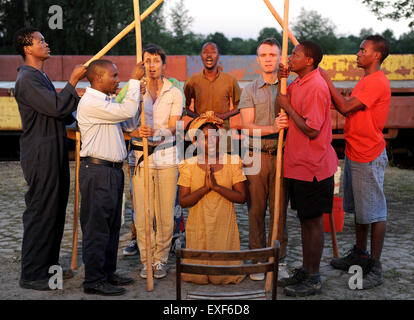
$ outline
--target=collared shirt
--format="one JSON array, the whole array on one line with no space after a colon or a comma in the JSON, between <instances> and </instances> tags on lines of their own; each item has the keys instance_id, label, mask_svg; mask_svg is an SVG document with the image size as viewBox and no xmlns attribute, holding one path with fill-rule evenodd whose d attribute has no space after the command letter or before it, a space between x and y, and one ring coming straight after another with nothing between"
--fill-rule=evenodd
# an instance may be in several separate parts
<instances>
[{"instance_id":1,"label":"collared shirt","mask_svg":"<svg viewBox=\"0 0 414 320\"><path fill-rule=\"evenodd\" d=\"M162 129L167 129L170 116L176 116L181 117L183 111L184 101L183 96L180 90L172 85L172 84L169 80L164 78L163 81L163 86L160 93L155 102L153 101L151 96L147 90L143 98L145 117L145 123L155 130L155 136L148 139L149 144L159 142L163 136L165 138L164 142L160 144L160 148L163 144L169 144L175 141L175 136L165 135L165 131ZM148 164L150 168L162 169L178 165L179 159L176 146L162 150L158 149L148 157ZM143 152L141 151L134 151L136 159L140 158ZM133 139L134 144L142 145L142 139ZM136 118L139 126L141 122L141 116L139 111ZM139 166L143 167L143 161Z\"/></svg>"},{"instance_id":2,"label":"collared shirt","mask_svg":"<svg viewBox=\"0 0 414 320\"><path fill-rule=\"evenodd\" d=\"M291 98L291 104L296 113L305 119L306 125L319 132L315 139L311 139L298 128L292 118L289 118L289 127L287 133L284 160L284 177L305 181L313 181L314 177L319 181L323 180L330 177L336 172L339 163L336 153L331 144L332 136L331 116L330 112L332 106L331 97L328 87L317 68L302 78L298 78L288 87L288 93Z\"/></svg>"},{"instance_id":3,"label":"collared shirt","mask_svg":"<svg viewBox=\"0 0 414 320\"><path fill-rule=\"evenodd\" d=\"M363 77L358 83L354 89L351 96L357 99L367 107L363 110L360 110L347 114L344 130L346 144L345 155L353 161L364 163L372 161L378 157L382 152L386 145L383 135L383 131L387 118L389 110L391 98L391 91L389 81L382 70Z\"/></svg>"},{"instance_id":4,"label":"collared shirt","mask_svg":"<svg viewBox=\"0 0 414 320\"><path fill-rule=\"evenodd\" d=\"M277 94L277 86L278 82L271 84L265 82L262 75L259 77L245 87L242 93L238 109L247 108L255 108L255 116L254 123L258 125L265 126L273 125L277 114L280 112L280 106L277 106L275 111L275 102ZM269 135L260 137L249 137L250 141L250 146L253 146L253 139L260 139L261 148L264 150L275 150L277 147L277 142L278 134Z\"/></svg>"},{"instance_id":5,"label":"collared shirt","mask_svg":"<svg viewBox=\"0 0 414 320\"><path fill-rule=\"evenodd\" d=\"M138 110L138 104L140 93L140 84L138 80L131 79L129 82L129 87L125 98L122 103L115 102L114 98L108 96L101 92L89 87L86 90L78 105L77 118L80 130L82 143L80 154L81 157L92 157L115 162L123 161L126 157L127 153L123 134L122 130L133 130L136 126L134 119Z\"/></svg>"},{"instance_id":6,"label":"collared shirt","mask_svg":"<svg viewBox=\"0 0 414 320\"><path fill-rule=\"evenodd\" d=\"M184 86L184 90L186 101L186 107L190 106L191 102L191 99L194 99L194 110L199 114L209 111L213 111L217 113L225 113L231 110L230 101L231 97L233 101L233 107L237 108L240 100L241 90L236 79L229 75L218 70L218 73L215 79L211 81L206 77L203 69L201 72L193 75L187 80Z\"/></svg>"}]
</instances>

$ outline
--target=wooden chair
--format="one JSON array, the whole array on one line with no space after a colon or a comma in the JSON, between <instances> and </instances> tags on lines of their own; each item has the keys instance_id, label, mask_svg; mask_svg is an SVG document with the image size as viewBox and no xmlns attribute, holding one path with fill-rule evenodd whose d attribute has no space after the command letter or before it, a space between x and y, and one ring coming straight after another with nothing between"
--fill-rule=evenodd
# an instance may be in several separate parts
<instances>
[{"instance_id":1,"label":"wooden chair","mask_svg":"<svg viewBox=\"0 0 414 320\"><path fill-rule=\"evenodd\" d=\"M219 251L197 250L177 248L176 251L176 299L181 301L181 273L209 275L245 275L257 273L273 272L272 289L272 300L276 300L277 290L278 269L280 245L276 239L273 247L259 249L236 251ZM260 290L229 293L219 292L215 293L207 292L187 292L187 299L206 300L218 300L222 299L231 300L262 299L266 299L266 290ZM267 262L258 264L244 263L237 265L207 265L183 263L182 259L221 261L242 261L247 260L260 261L267 260Z\"/></svg>"}]
</instances>

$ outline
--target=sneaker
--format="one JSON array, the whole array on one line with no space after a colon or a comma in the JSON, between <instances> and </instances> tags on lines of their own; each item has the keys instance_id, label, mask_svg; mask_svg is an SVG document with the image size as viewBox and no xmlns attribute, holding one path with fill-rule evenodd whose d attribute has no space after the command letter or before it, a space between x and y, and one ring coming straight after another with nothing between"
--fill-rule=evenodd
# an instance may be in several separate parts
<instances>
[{"instance_id":1,"label":"sneaker","mask_svg":"<svg viewBox=\"0 0 414 320\"><path fill-rule=\"evenodd\" d=\"M185 236L184 234L180 234L178 235L174 235L172 240L172 244L170 250L170 252L175 254L177 249L180 248L185 248Z\"/></svg>"},{"instance_id":2,"label":"sneaker","mask_svg":"<svg viewBox=\"0 0 414 320\"><path fill-rule=\"evenodd\" d=\"M265 273L257 273L253 274L250 274L249 276L251 280L256 281L263 281L265 278ZM261 264L261 262L258 262L258 264Z\"/></svg>"},{"instance_id":3,"label":"sneaker","mask_svg":"<svg viewBox=\"0 0 414 320\"><path fill-rule=\"evenodd\" d=\"M145 264L143 264L140 272L140 277L146 279L147 277L147 265Z\"/></svg>"},{"instance_id":4,"label":"sneaker","mask_svg":"<svg viewBox=\"0 0 414 320\"><path fill-rule=\"evenodd\" d=\"M320 294L322 290L322 286L320 276L319 274L315 275L308 275L304 280L297 284L288 286L284 288L284 294L288 296L297 297L303 297L316 294Z\"/></svg>"},{"instance_id":5,"label":"sneaker","mask_svg":"<svg viewBox=\"0 0 414 320\"><path fill-rule=\"evenodd\" d=\"M263 273L257 273L255 274L250 274L249 276L251 280L256 281L263 281L265 278L265 274Z\"/></svg>"},{"instance_id":6,"label":"sneaker","mask_svg":"<svg viewBox=\"0 0 414 320\"><path fill-rule=\"evenodd\" d=\"M378 286L382 285L384 282L382 271L382 267L380 262L376 262L370 259L369 264L369 269L367 273L363 276L362 288L365 289L371 289Z\"/></svg>"},{"instance_id":7,"label":"sneaker","mask_svg":"<svg viewBox=\"0 0 414 320\"><path fill-rule=\"evenodd\" d=\"M287 269L287 264L285 263L279 263L278 268L278 280L280 280L284 278L288 278L289 276Z\"/></svg>"},{"instance_id":8,"label":"sneaker","mask_svg":"<svg viewBox=\"0 0 414 320\"><path fill-rule=\"evenodd\" d=\"M128 245L123 251L123 255L129 256L136 255L138 252L138 248L136 239L132 239Z\"/></svg>"},{"instance_id":9,"label":"sneaker","mask_svg":"<svg viewBox=\"0 0 414 320\"><path fill-rule=\"evenodd\" d=\"M154 278L159 279L163 278L167 276L167 264L165 263L160 262L156 262L153 266L153 274Z\"/></svg>"},{"instance_id":10,"label":"sneaker","mask_svg":"<svg viewBox=\"0 0 414 320\"><path fill-rule=\"evenodd\" d=\"M304 269L302 267L300 268L295 268L293 271L293 275L290 277L286 277L279 280L278 281L277 285L280 287L285 287L298 284L300 283L308 277L308 272Z\"/></svg>"},{"instance_id":11,"label":"sneaker","mask_svg":"<svg viewBox=\"0 0 414 320\"><path fill-rule=\"evenodd\" d=\"M365 251L362 250L358 248L354 245L352 249L348 251L347 255L341 258L338 258L332 259L330 263L332 267L348 272L349 268L353 265L360 265L364 271L365 274L365 271L368 266L368 262L369 254Z\"/></svg>"}]
</instances>

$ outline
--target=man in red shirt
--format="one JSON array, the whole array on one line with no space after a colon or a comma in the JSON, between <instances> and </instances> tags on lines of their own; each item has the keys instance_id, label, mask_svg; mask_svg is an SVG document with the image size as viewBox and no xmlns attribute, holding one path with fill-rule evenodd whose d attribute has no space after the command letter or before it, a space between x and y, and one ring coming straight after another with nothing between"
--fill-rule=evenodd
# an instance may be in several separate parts
<instances>
[{"instance_id":1,"label":"man in red shirt","mask_svg":"<svg viewBox=\"0 0 414 320\"><path fill-rule=\"evenodd\" d=\"M361 44L357 57L357 65L364 70L364 75L354 89L349 99L344 98L335 88L326 72L321 72L329 87L335 107L342 114L346 116L346 121L344 131L346 144L344 166L344 211L355 214L356 232L356 244L346 257L331 260L331 265L335 268L347 271L351 265L360 265L364 272L363 289L373 288L383 283L382 268L380 260L385 235L387 214L386 201L383 189L384 172L388 161L385 145L385 141L382 133L388 114L391 96L390 83L381 69L382 63L389 53L389 45L382 36L368 36ZM371 225L371 256L366 252L369 228Z\"/></svg>"},{"instance_id":2,"label":"man in red shirt","mask_svg":"<svg viewBox=\"0 0 414 320\"><path fill-rule=\"evenodd\" d=\"M298 74L298 78L288 87L288 96L279 95L277 100L289 115L289 128L286 139L284 166L284 176L288 181L289 196L292 209L296 209L300 220L301 227L303 254L303 266L295 270L293 276L279 281L280 285L285 287L284 294L291 296L305 296L321 292L321 280L319 272L319 266L324 244L323 227L323 214L332 212L334 188L334 174L337 170L338 160L335 151L331 145L332 137L332 132L330 111L332 103L328 87L319 71L318 66L323 56L322 50L319 45L311 41L304 41L295 47L289 59L289 68Z\"/></svg>"}]
</instances>

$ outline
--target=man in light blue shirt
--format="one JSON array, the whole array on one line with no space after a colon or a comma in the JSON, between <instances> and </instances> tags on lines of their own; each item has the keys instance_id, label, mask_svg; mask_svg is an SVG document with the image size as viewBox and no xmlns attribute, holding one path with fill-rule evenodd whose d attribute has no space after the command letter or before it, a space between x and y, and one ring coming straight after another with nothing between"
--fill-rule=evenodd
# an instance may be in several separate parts
<instances>
[{"instance_id":1,"label":"man in light blue shirt","mask_svg":"<svg viewBox=\"0 0 414 320\"><path fill-rule=\"evenodd\" d=\"M119 85L118 70L112 62L107 60L96 60L89 65L86 76L92 85L86 91L79 103L77 117L81 135L80 191L82 196L80 218L83 235L83 247L82 252L85 269L84 292L89 294L112 295L121 295L127 291L120 286L132 283L132 279L119 276L115 274L121 220L122 200L124 185L124 176L122 165L127 153L122 130L133 129L136 124L136 117L140 92L140 84L138 80L144 75L143 64L138 64L133 71L126 96L122 103L116 103L112 97Z\"/></svg>"}]
</instances>

